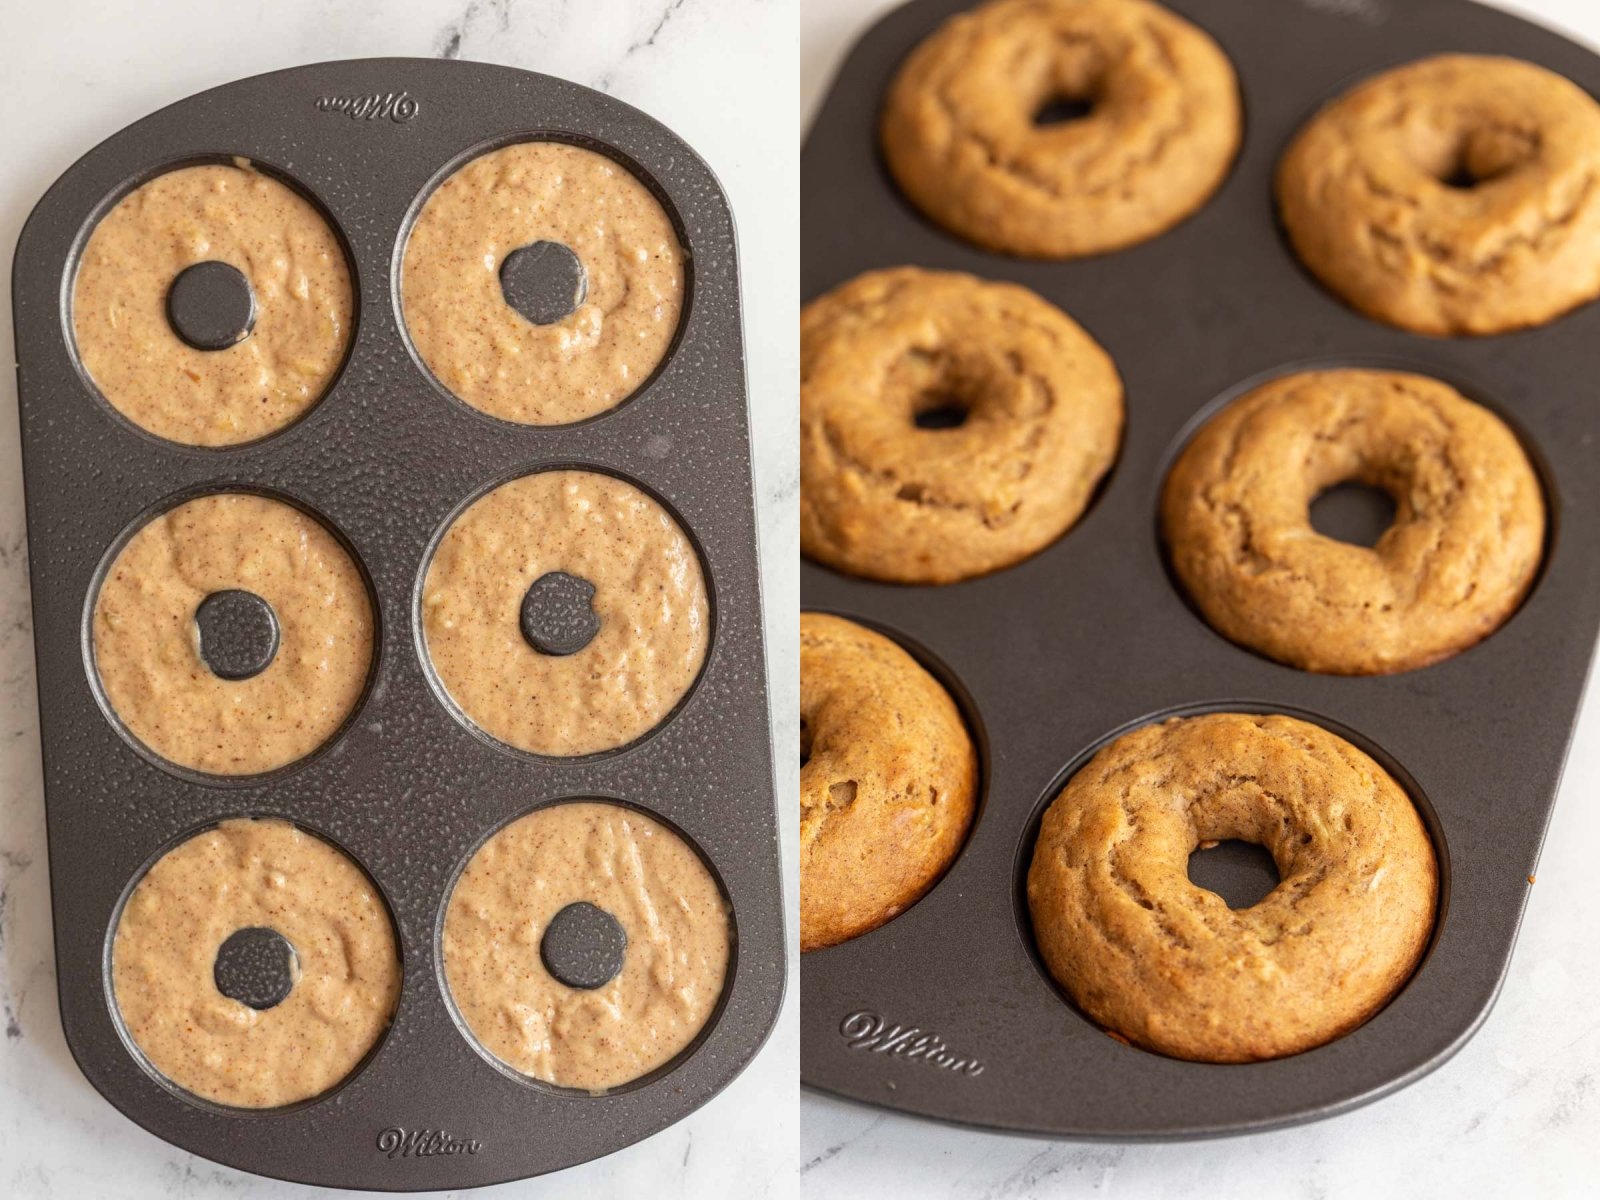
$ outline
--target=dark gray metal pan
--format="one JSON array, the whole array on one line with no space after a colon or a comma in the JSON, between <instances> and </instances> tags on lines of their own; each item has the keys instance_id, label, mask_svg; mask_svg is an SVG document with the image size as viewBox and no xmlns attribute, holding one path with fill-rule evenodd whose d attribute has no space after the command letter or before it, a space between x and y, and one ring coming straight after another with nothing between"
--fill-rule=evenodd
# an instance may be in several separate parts
<instances>
[{"instance_id":1,"label":"dark gray metal pan","mask_svg":"<svg viewBox=\"0 0 1600 1200\"><path fill-rule=\"evenodd\" d=\"M984 807L964 851L932 893L896 920L847 944L804 956L801 1077L809 1087L955 1123L1060 1137L1162 1139L1228 1134L1310 1121L1383 1096L1435 1068L1463 1045L1488 1014L1505 975L1584 689L1600 617L1600 405L1593 394L1600 307L1592 304L1544 328L1482 340L1437 340L1407 334L1357 316L1301 270L1275 224L1270 173L1295 128L1354 79L1433 52L1511 53L1550 67L1600 95L1600 58L1550 32L1466 0L1246 3L1241 0L1173 0L1172 6L1214 34L1238 69L1246 110L1245 146L1225 185L1199 213L1166 235L1121 253L1068 263L1027 262L982 252L931 226L896 191L878 159L875 121L886 86L904 55L964 0L914 0L869 29L848 57L805 143L802 164L802 291L807 300L865 270L907 263L1019 281L1076 317L1115 357L1127 385L1128 425L1119 459L1095 507L1065 537L1030 561L988 577L941 588L888 587L805 564L802 605L868 621L918 647L957 683L988 748ZM1157 717L1221 707L1301 713L1375 753L1410 786L1436 838L1443 870L1441 916L1432 948L1410 984L1368 1024L1323 1048L1275 1062L1224 1066L1176 1061L1113 1041L1068 1004L1038 964L1020 891L1039 815L1073 769L1115 733ZM1165 469L1199 420L1256 380L1301 367L1358 363L1401 367L1439 376L1504 415L1525 438L1547 486L1553 524L1543 576L1522 609L1489 640L1435 667L1385 678L1321 677L1274 664L1222 639L1190 609L1167 575L1155 521Z\"/></svg>"},{"instance_id":2,"label":"dark gray metal pan","mask_svg":"<svg viewBox=\"0 0 1600 1200\"><path fill-rule=\"evenodd\" d=\"M503 67L407 58L325 63L244 80L187 99L138 122L86 154L42 198L18 242L13 283L60 1006L67 1042L90 1082L134 1121L188 1151L261 1174L323 1185L402 1190L470 1187L548 1172L617 1150L683 1117L725 1086L760 1049L776 1017L784 985L782 918L734 227L721 187L692 149L654 120L614 99L563 81ZM436 531L463 501L492 483L540 466L577 464L617 473L656 493L680 518L701 552L713 592L714 637L701 680L676 713L651 735L620 751L563 762L505 751L463 727L431 689L414 636L414 590ZM605 796L642 806L684 832L716 870L733 909L738 944L722 1006L700 1041L674 1064L637 1085L600 1097L537 1086L492 1066L456 1028L435 953L437 927L453 873L491 830L542 801ZM391 1030L364 1067L336 1092L288 1110L248 1114L207 1105L164 1084L141 1064L120 1032L106 981L109 935L121 901L144 867L183 834L236 814L278 814L335 841L368 870L388 901L399 933L405 986ZM284 772L229 783L165 767L129 744L98 707L86 655L85 620L104 557L141 517L182 494L224 487L267 489L314 510L345 538L370 578L380 616L381 648L368 694L347 728L324 752ZM676 216L689 259L688 303L676 347L655 379L616 411L564 428L528 428L495 421L446 396L415 364L402 334L392 284L404 229L431 185L476 149L548 134L620 157L653 187ZM76 254L99 212L166 164L241 154L294 184L320 204L345 238L358 290L358 324L347 363L328 396L291 429L251 445L219 451L184 448L138 433L92 393L75 364L66 334L68 283Z\"/></svg>"}]
</instances>

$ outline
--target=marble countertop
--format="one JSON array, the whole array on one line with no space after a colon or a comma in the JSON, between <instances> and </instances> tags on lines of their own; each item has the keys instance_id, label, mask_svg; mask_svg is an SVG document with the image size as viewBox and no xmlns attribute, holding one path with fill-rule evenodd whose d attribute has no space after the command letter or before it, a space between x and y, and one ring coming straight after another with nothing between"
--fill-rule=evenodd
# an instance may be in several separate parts
<instances>
[{"instance_id":1,"label":"marble countertop","mask_svg":"<svg viewBox=\"0 0 1600 1200\"><path fill-rule=\"evenodd\" d=\"M83 151L145 113L210 86L269 70L332 58L375 55L449 55L546 71L604 90L661 118L702 153L730 193L739 225L765 584L775 743L795 745L797 547L794 511L798 482L793 423L797 354L797 161L791 137L797 82L794 5L786 0L237 0L162 0L159 5L61 0L7 7L0 127L0 249L6 281L18 232L37 198ZM226 1194L260 1200L329 1194L221 1168L160 1141L118 1114L79 1074L64 1043L56 1008L14 371L0 371L0 1092L0 1194L22 1200L49 1197L178 1198ZM486 1190L486 1196L792 1197L796 1129L794 1008L799 990L791 985L783 1018L764 1052L726 1091L684 1122L608 1158L545 1179ZM13 362L9 285L0 289L0 346ZM780 775L779 812L796 811L795 779Z\"/></svg>"},{"instance_id":2,"label":"marble countertop","mask_svg":"<svg viewBox=\"0 0 1600 1200\"><path fill-rule=\"evenodd\" d=\"M1600 689L1590 690L1508 978L1488 1023L1456 1057L1413 1087L1345 1116L1287 1131L1198 1143L1152 1144L1055 1143L950 1128L807 1092L801 1102L801 1187L806 1200L1001 1200L1049 1196L1175 1197L1272 1195L1298 1200L1328 1197L1592 1196L1600 1194L1600 1002L1600 966L1593 916L1597 898L1594 864L1600 833ZM838 64L857 36L900 0L802 0L802 125L813 115ZM1600 47L1600 7L1589 0L1524 0L1501 4Z\"/></svg>"}]
</instances>

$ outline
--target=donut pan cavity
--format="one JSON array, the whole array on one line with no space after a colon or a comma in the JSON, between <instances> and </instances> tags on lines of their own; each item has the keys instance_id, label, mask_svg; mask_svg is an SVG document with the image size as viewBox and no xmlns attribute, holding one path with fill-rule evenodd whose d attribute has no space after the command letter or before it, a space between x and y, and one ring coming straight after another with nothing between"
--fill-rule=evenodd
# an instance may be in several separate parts
<instances>
[{"instance_id":1,"label":"donut pan cavity","mask_svg":"<svg viewBox=\"0 0 1600 1200\"><path fill-rule=\"evenodd\" d=\"M886 87L906 53L967 0L914 0L870 28L847 57L804 144L802 163L803 301L867 270L909 264L1020 282L1065 309L1113 355L1127 390L1127 426L1118 459L1096 502L1076 527L1033 559L986 577L939 588L884 585L804 564L801 605L857 619L923 648L958 681L986 742L983 809L960 856L928 895L893 921L851 942L803 956L802 1079L811 1088L955 1123L1058 1137L1161 1139L1220 1135L1294 1124L1346 1110L1400 1088L1450 1058L1488 1015L1507 969L1600 630L1600 498L1595 461L1600 418L1591 387L1600 305L1591 304L1543 328L1479 340L1438 340L1404 333L1354 314L1301 269L1276 226L1270 175L1298 125L1356 78L1435 52L1514 54L1558 71L1600 96L1600 58L1548 31L1466 0L1308 0L1263 6L1227 0L1171 0L1170 7L1210 31L1235 63L1245 103L1244 145L1224 185L1199 212L1164 236L1118 253L1066 263L1030 262L983 252L930 225L894 189L876 149L876 119ZM1041 969L1021 892L1039 817L1074 767L1118 732L1165 716L1222 709L1283 712L1319 722L1373 753L1412 791L1440 851L1440 915L1430 950L1408 985L1366 1025L1326 1046L1287 1059L1241 1066L1186 1063L1121 1044L1076 1012ZM1383 365L1439 376L1508 418L1542 469L1552 524L1542 574L1522 608L1487 641L1434 667L1383 678L1322 677L1275 664L1227 641L1196 616L1169 577L1155 524L1163 474L1202 412L1250 381L1311 365ZM1260 867L1222 849L1220 890L1260 888Z\"/></svg>"},{"instance_id":2,"label":"donut pan cavity","mask_svg":"<svg viewBox=\"0 0 1600 1200\"><path fill-rule=\"evenodd\" d=\"M132 1120L184 1149L245 1170L314 1184L396 1190L464 1188L545 1173L614 1151L677 1121L724 1087L760 1049L776 1017L784 985L782 917L734 227L721 187L692 149L653 119L609 97L564 81L508 68L450 61L378 59L321 64L243 80L189 98L139 121L90 151L50 188L25 226L16 253L13 287L60 1010L69 1047L88 1080ZM436 696L414 632L415 590L441 525L487 485L538 469L579 466L619 475L665 502L698 548L712 595L713 635L702 675L675 712L648 735L621 749L566 761L512 752L471 731ZM720 1009L687 1053L643 1081L601 1096L544 1087L491 1065L457 1026L437 962L437 929L456 872L491 831L542 803L585 797L637 805L682 833L712 866L732 910L736 941ZM405 977L393 1025L363 1067L330 1094L280 1111L244 1112L205 1104L154 1077L119 1030L108 981L109 937L123 900L144 869L184 835L241 814L284 817L337 844L372 876L394 918ZM475 150L539 136L574 142L616 157L648 183L676 219L687 260L685 310L672 351L644 388L612 412L564 428L509 425L447 398L412 357L392 293L401 239L427 190ZM133 746L101 709L87 651L86 620L107 554L142 519L196 493L257 490L293 501L337 530L367 576L377 610L375 664L365 697L340 734L299 765L233 781L174 768ZM289 429L241 447L196 450L139 433L95 395L76 363L68 331L71 273L92 224L118 198L165 166L248 158L313 198L343 237L358 303L348 358L325 398Z\"/></svg>"}]
</instances>

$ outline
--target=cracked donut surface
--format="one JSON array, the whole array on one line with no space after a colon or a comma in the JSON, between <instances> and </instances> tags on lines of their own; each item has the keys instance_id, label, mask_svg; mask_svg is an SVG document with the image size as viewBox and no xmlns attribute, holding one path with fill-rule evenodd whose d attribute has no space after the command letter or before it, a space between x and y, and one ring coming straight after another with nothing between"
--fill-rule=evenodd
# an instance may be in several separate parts
<instances>
[{"instance_id":1,"label":"cracked donut surface","mask_svg":"<svg viewBox=\"0 0 1600 1200\"><path fill-rule=\"evenodd\" d=\"M837 944L877 928L913 904L935 883L962 846L977 802L978 764L975 748L958 708L943 686L892 640L841 617L803 612L800 619L801 721L801 949L810 951Z\"/></svg>"},{"instance_id":2,"label":"cracked donut surface","mask_svg":"<svg viewBox=\"0 0 1600 1200\"><path fill-rule=\"evenodd\" d=\"M1543 553L1547 517L1539 478L1515 434L1497 417L1438 380L1408 373L1352 369L1305 372L1274 379L1233 402L1203 426L1169 473L1162 500L1162 527L1176 575L1207 621L1223 635L1281 662L1315 672L1352 675L1384 674L1423 667L1465 649L1491 634L1516 610L1535 579ZM1387 492L1395 503L1395 521L1370 549L1323 536L1310 525L1310 504L1322 490L1350 480Z\"/></svg>"},{"instance_id":3,"label":"cracked donut surface","mask_svg":"<svg viewBox=\"0 0 1600 1200\"><path fill-rule=\"evenodd\" d=\"M1077 522L1115 458L1123 421L1122 383L1109 356L1073 319L1025 288L959 274L904 267L864 274L805 306L801 320L801 541L808 557L853 574L904 583L945 583L1002 569L1041 550ZM932 411L957 412L956 427L922 428L917 417Z\"/></svg>"},{"instance_id":4,"label":"cracked donut surface","mask_svg":"<svg viewBox=\"0 0 1600 1200\"><path fill-rule=\"evenodd\" d=\"M1044 816L1026 888L1037 945L1050 972L1087 1016L1136 1045L1183 1059L1244 1063L1299 1053L1345 1034L1374 1015L1406 982L1426 949L1437 905L1438 873L1432 843L1410 797L1370 756L1318 726L1288 717L1220 713L1150 724L1117 738L1074 775ZM1203 843L1231 839L1254 842L1271 852L1281 879L1276 888L1251 908L1237 910L1187 878L1188 856Z\"/></svg>"},{"instance_id":5,"label":"cracked donut surface","mask_svg":"<svg viewBox=\"0 0 1600 1200\"><path fill-rule=\"evenodd\" d=\"M951 18L912 52L890 86L881 120L881 141L888 166L904 194L933 221L981 247L1027 257L1066 258L1110 251L1154 237L1198 209L1223 181L1239 145L1242 119L1237 80L1226 56L1206 33L1159 5L1141 0L996 0ZM1051 105L1062 101L1088 110L1077 119L1054 122L1035 119Z\"/></svg>"},{"instance_id":6,"label":"cracked donut surface","mask_svg":"<svg viewBox=\"0 0 1600 1200\"><path fill-rule=\"evenodd\" d=\"M1433 335L1490 334L1546 323L1600 293L1600 105L1570 80L1528 62L1495 56L1439 55L1386 72L1355 87L1314 117L1296 137L1279 166L1276 185L1281 217L1297 255L1326 286L1362 313L1401 328Z\"/></svg>"}]
</instances>

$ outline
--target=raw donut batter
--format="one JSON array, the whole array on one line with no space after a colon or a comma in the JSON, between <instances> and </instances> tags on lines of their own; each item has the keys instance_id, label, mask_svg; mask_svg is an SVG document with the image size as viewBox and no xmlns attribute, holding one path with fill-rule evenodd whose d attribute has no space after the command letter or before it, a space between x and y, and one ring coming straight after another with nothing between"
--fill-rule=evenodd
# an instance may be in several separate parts
<instances>
[{"instance_id":1,"label":"raw donut batter","mask_svg":"<svg viewBox=\"0 0 1600 1200\"><path fill-rule=\"evenodd\" d=\"M405 248L402 281L404 319L417 353L440 382L467 404L504 420L537 425L567 424L607 411L623 401L647 379L665 355L678 324L684 285L683 252L668 214L641 181L610 157L562 143L532 142L512 145L474 159L443 182L423 206ZM577 255L587 276L587 292L575 312L551 324L535 325L505 301L499 271L508 253L542 240L562 245Z\"/></svg>"},{"instance_id":2,"label":"raw donut batter","mask_svg":"<svg viewBox=\"0 0 1600 1200\"><path fill-rule=\"evenodd\" d=\"M154 518L131 537L108 571L95 602L92 627L94 663L106 698L129 732L152 751L179 765L224 776L255 774L281 767L312 752L337 731L363 694L373 652L374 614L361 573L335 537L318 521L288 503L253 494L221 493L192 499ZM235 589L251 592L269 603L281 630L278 651L263 671L247 679L224 679L213 673L201 655L196 610L208 594Z\"/></svg>"},{"instance_id":3,"label":"raw donut batter","mask_svg":"<svg viewBox=\"0 0 1600 1200\"><path fill-rule=\"evenodd\" d=\"M708 649L709 603L699 560L687 536L661 505L636 487L607 474L572 470L536 473L502 485L472 504L446 531L427 570L421 602L426 651L444 688L469 719L490 735L520 750L556 756L582 755L622 746L645 734L667 716L697 678ZM566 656L541 654L523 637L520 608L531 584L555 571L592 583L599 630L585 648Z\"/></svg>"},{"instance_id":4,"label":"raw donut batter","mask_svg":"<svg viewBox=\"0 0 1600 1200\"><path fill-rule=\"evenodd\" d=\"M359 1065L386 1030L399 997L401 973L392 923L377 889L361 869L338 849L282 820L235 819L190 838L163 856L136 886L119 919L113 946L113 992L126 1032L153 1067L174 1084L218 1104L249 1108L276 1108L316 1096L335 1086ZM271 1008L257 1010L218 991L214 973L218 949L235 931L255 927L272 928L293 946L299 969L288 996Z\"/></svg>"},{"instance_id":5,"label":"raw donut batter","mask_svg":"<svg viewBox=\"0 0 1600 1200\"><path fill-rule=\"evenodd\" d=\"M132 422L158 436L190 445L223 446L252 441L290 425L320 399L344 358L352 327L353 297L348 265L335 233L316 209L294 190L237 160L236 165L214 164L177 169L158 176L125 197L94 227L77 272L71 309L79 361L106 400ZM225 261L246 276L255 296L256 316L251 334L224 350L198 350L180 339L169 323L165 300L175 277L187 267L206 261Z\"/></svg>"},{"instance_id":6,"label":"raw donut batter","mask_svg":"<svg viewBox=\"0 0 1600 1200\"><path fill-rule=\"evenodd\" d=\"M712 874L689 845L667 828L629 807L601 802L575 802L538 809L493 835L469 861L451 895L443 932L442 953L447 983L460 1015L484 1049L516 1070L557 1086L599 1091L631 1082L670 1061L692 1041L709 1019L723 990L732 935L728 910ZM621 972L595 990L571 989L547 972L540 955L543 934L551 919L567 905L584 900L610 913L627 935Z\"/></svg>"}]
</instances>

